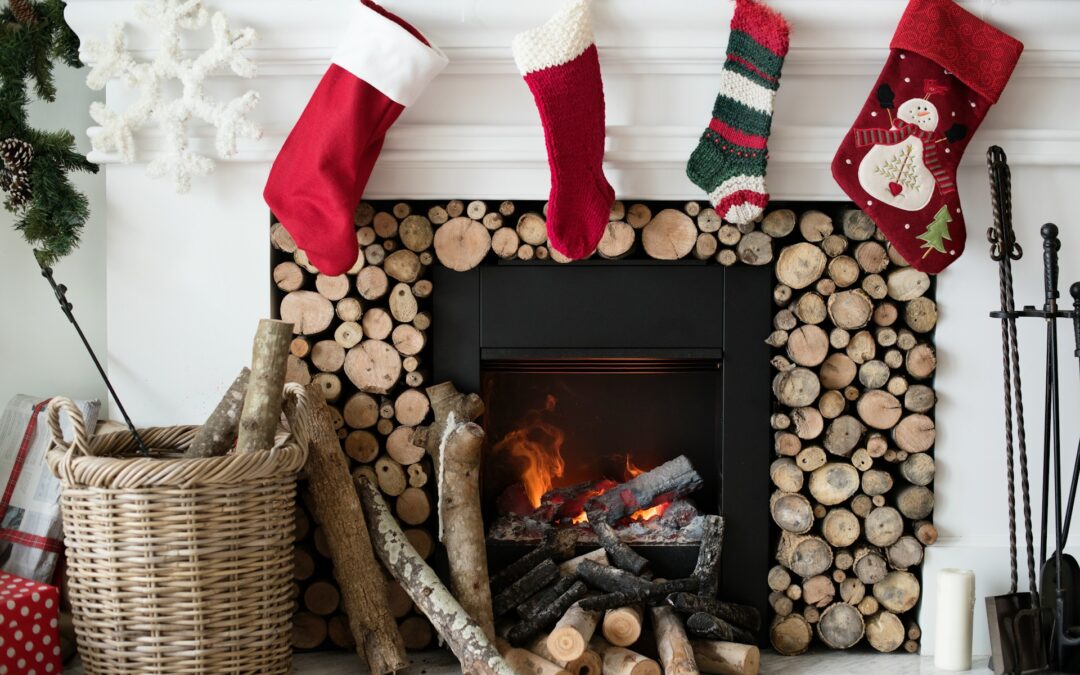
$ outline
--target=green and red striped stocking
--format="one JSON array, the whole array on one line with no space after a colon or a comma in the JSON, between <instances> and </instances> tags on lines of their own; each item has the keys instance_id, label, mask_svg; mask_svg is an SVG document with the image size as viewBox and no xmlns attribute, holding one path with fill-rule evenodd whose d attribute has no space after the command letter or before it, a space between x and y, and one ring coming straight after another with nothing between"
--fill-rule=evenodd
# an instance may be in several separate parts
<instances>
[{"instance_id":1,"label":"green and red striped stocking","mask_svg":"<svg viewBox=\"0 0 1080 675\"><path fill-rule=\"evenodd\" d=\"M709 194L710 201L725 220L738 224L748 223L760 216L769 199L765 183L768 138L771 126L774 96L778 88L782 64L788 49L788 24L781 14L753 0L736 0L720 90L715 102L711 121L687 165L687 177Z\"/></svg>"}]
</instances>

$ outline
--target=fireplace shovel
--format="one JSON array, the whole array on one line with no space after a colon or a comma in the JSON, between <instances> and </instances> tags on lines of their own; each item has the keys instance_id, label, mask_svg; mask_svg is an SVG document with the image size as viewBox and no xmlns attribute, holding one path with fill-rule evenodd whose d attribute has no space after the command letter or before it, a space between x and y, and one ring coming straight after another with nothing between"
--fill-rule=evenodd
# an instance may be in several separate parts
<instances>
[{"instance_id":1,"label":"fireplace shovel","mask_svg":"<svg viewBox=\"0 0 1080 675\"><path fill-rule=\"evenodd\" d=\"M1026 440L1020 378L1011 265L1012 260L1019 260L1023 251L1016 242L1011 221L1010 173L1004 152L998 146L992 146L987 155L991 186L994 226L988 230L992 258L999 263L1001 311L990 315L1001 320L1004 373L1004 390L1011 585L1009 594L985 598L992 650L991 667L997 674L1030 672L1045 669L1047 665L1047 655L1043 640L1043 620L1038 601L1027 463ZM1018 592L1018 562L1016 530L1014 455L1018 457L1021 471L1020 482L1023 507L1029 588L1029 592ZM1015 411L1018 452L1014 452L1014 407Z\"/></svg>"}]
</instances>

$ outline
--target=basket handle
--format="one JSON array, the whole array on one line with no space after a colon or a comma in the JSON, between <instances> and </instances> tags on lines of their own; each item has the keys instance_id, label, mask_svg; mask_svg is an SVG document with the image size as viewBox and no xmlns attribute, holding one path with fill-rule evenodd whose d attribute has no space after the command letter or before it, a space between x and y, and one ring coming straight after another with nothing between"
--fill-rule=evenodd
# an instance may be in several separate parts
<instances>
[{"instance_id":1,"label":"basket handle","mask_svg":"<svg viewBox=\"0 0 1080 675\"><path fill-rule=\"evenodd\" d=\"M289 427L289 431L298 443L306 450L309 443L306 423L310 418L310 403L306 387L295 382L285 383L283 409Z\"/></svg>"},{"instance_id":2,"label":"basket handle","mask_svg":"<svg viewBox=\"0 0 1080 675\"><path fill-rule=\"evenodd\" d=\"M83 414L71 399L64 397L55 397L49 402L47 421L52 434L54 444L61 449L65 449L68 457L77 452L82 455L90 455L89 444L89 439ZM60 425L60 411L66 412L73 428L73 439L70 445L66 444L63 431Z\"/></svg>"}]
</instances>

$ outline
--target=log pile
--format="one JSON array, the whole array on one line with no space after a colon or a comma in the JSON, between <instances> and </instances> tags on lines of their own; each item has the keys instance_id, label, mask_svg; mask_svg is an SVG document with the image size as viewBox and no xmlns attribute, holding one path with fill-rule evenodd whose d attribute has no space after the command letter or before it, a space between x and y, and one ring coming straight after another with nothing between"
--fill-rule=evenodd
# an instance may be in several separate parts
<instances>
[{"instance_id":1,"label":"log pile","mask_svg":"<svg viewBox=\"0 0 1080 675\"><path fill-rule=\"evenodd\" d=\"M909 614L920 598L919 572L924 548L937 538L930 520L934 504L934 393L931 380L937 363L931 339L937 316L931 277L908 266L860 211L845 211L837 223L821 212L807 211L797 219L802 240L782 247L777 257L774 331L766 340L774 349L774 461L769 472L775 491L770 501L771 516L780 530L775 566L768 575L774 619L769 633L774 649L785 654L803 653L816 635L828 648L845 649L865 641L877 651L918 650L918 629Z\"/></svg>"},{"instance_id":2,"label":"log pile","mask_svg":"<svg viewBox=\"0 0 1080 675\"><path fill-rule=\"evenodd\" d=\"M726 265L772 265L776 273L774 330L766 340L774 348L773 427L777 459L769 473L776 489L769 508L779 529L778 568L768 575L776 617L771 634L779 650L794 654L806 648L816 631L826 645L845 646L856 634L877 649L918 649L905 614L917 600L922 548L937 537L932 521L935 429L932 378L937 364L931 336L938 316L931 279L909 267L859 211L846 211L835 220L823 212L775 209L751 226L730 226L703 203L653 205L615 202L596 255L609 260L632 256L669 260L691 257ZM272 224L274 303L280 318L295 325L286 365L286 381L315 385L324 396L353 476L373 481L416 550L429 557L437 540L436 461L413 431L431 423L429 335L432 329L430 266L468 271L486 260L532 260L539 264L567 262L546 242L545 204L453 200L439 203L362 203L354 214L360 253L351 270L337 277L322 276L279 224ZM313 524L297 541L298 604L297 645L307 647L348 642L340 608L322 615L305 604L310 586L312 602L324 612L334 583L325 537ZM426 647L434 639L430 624L391 583L391 607L408 648ZM605 634L596 656L628 671L648 671ZM695 654L727 654L726 648L694 643ZM612 626L624 625L630 609L612 615ZM298 520L314 521L300 500ZM547 600L548 607L571 590L569 585ZM856 607L858 618L843 608L829 609L840 602Z\"/></svg>"}]
</instances>

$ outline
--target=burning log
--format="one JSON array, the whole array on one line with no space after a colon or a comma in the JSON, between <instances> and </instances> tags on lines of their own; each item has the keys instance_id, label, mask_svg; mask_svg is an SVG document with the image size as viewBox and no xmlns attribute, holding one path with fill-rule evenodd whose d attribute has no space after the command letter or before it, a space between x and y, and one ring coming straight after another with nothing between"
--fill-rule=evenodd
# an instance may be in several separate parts
<instances>
[{"instance_id":1,"label":"burning log","mask_svg":"<svg viewBox=\"0 0 1080 675\"><path fill-rule=\"evenodd\" d=\"M691 643L698 668L700 672L718 675L757 675L760 668L760 649L756 646L729 642L717 641L693 640Z\"/></svg>"},{"instance_id":2,"label":"burning log","mask_svg":"<svg viewBox=\"0 0 1080 675\"><path fill-rule=\"evenodd\" d=\"M708 598L715 598L718 592L719 568L722 549L724 530L724 518L716 515L707 515L705 519L704 530L693 577L698 580L699 586L698 593L702 596Z\"/></svg>"},{"instance_id":3,"label":"burning log","mask_svg":"<svg viewBox=\"0 0 1080 675\"><path fill-rule=\"evenodd\" d=\"M732 625L724 620L707 613L700 612L692 615L686 620L686 627L688 632L698 637L714 640L752 644L756 642L755 636L748 631Z\"/></svg>"},{"instance_id":4,"label":"burning log","mask_svg":"<svg viewBox=\"0 0 1080 675\"><path fill-rule=\"evenodd\" d=\"M612 524L638 510L652 506L661 500L670 501L688 494L701 487L703 481L685 456L680 456L653 469L645 472L594 497L586 503L585 510L591 523L604 522Z\"/></svg>"},{"instance_id":5,"label":"burning log","mask_svg":"<svg viewBox=\"0 0 1080 675\"><path fill-rule=\"evenodd\" d=\"M715 598L709 598L684 592L670 594L667 598L668 604L678 612L684 614L692 614L700 612L711 614L728 622L751 631L760 630L761 622L760 612L754 607L721 601Z\"/></svg>"},{"instance_id":6,"label":"burning log","mask_svg":"<svg viewBox=\"0 0 1080 675\"><path fill-rule=\"evenodd\" d=\"M606 551L611 562L617 567L639 576L648 565L648 560L623 543L613 528L606 521L598 521L590 525Z\"/></svg>"},{"instance_id":7,"label":"burning log","mask_svg":"<svg viewBox=\"0 0 1080 675\"><path fill-rule=\"evenodd\" d=\"M374 548L385 566L402 586L455 654L465 671L482 675L515 675L513 670L500 655L479 624L472 619L440 580L434 570L423 561L404 535L379 491L368 478L362 477L356 483L369 522L368 526Z\"/></svg>"},{"instance_id":8,"label":"burning log","mask_svg":"<svg viewBox=\"0 0 1080 675\"><path fill-rule=\"evenodd\" d=\"M536 636L537 634L555 624L570 606L585 596L588 590L586 585L580 581L572 584L570 588L551 604L539 610L533 617L524 620L505 631L505 638L513 644L520 645L525 643Z\"/></svg>"},{"instance_id":9,"label":"burning log","mask_svg":"<svg viewBox=\"0 0 1080 675\"><path fill-rule=\"evenodd\" d=\"M546 558L527 573L493 598L492 605L493 612L496 617L501 616L532 596L558 576L558 567L550 558Z\"/></svg>"},{"instance_id":10,"label":"burning log","mask_svg":"<svg viewBox=\"0 0 1080 675\"><path fill-rule=\"evenodd\" d=\"M574 603L557 623L549 635L547 642L548 651L559 660L568 662L579 658L585 651L600 619L601 612L597 610L588 610L581 607L580 603Z\"/></svg>"},{"instance_id":11,"label":"burning log","mask_svg":"<svg viewBox=\"0 0 1080 675\"><path fill-rule=\"evenodd\" d=\"M657 606L651 608L650 612L658 651L665 675L697 675L699 671L695 660L694 653L682 623L677 616L672 608L667 606Z\"/></svg>"}]
</instances>

